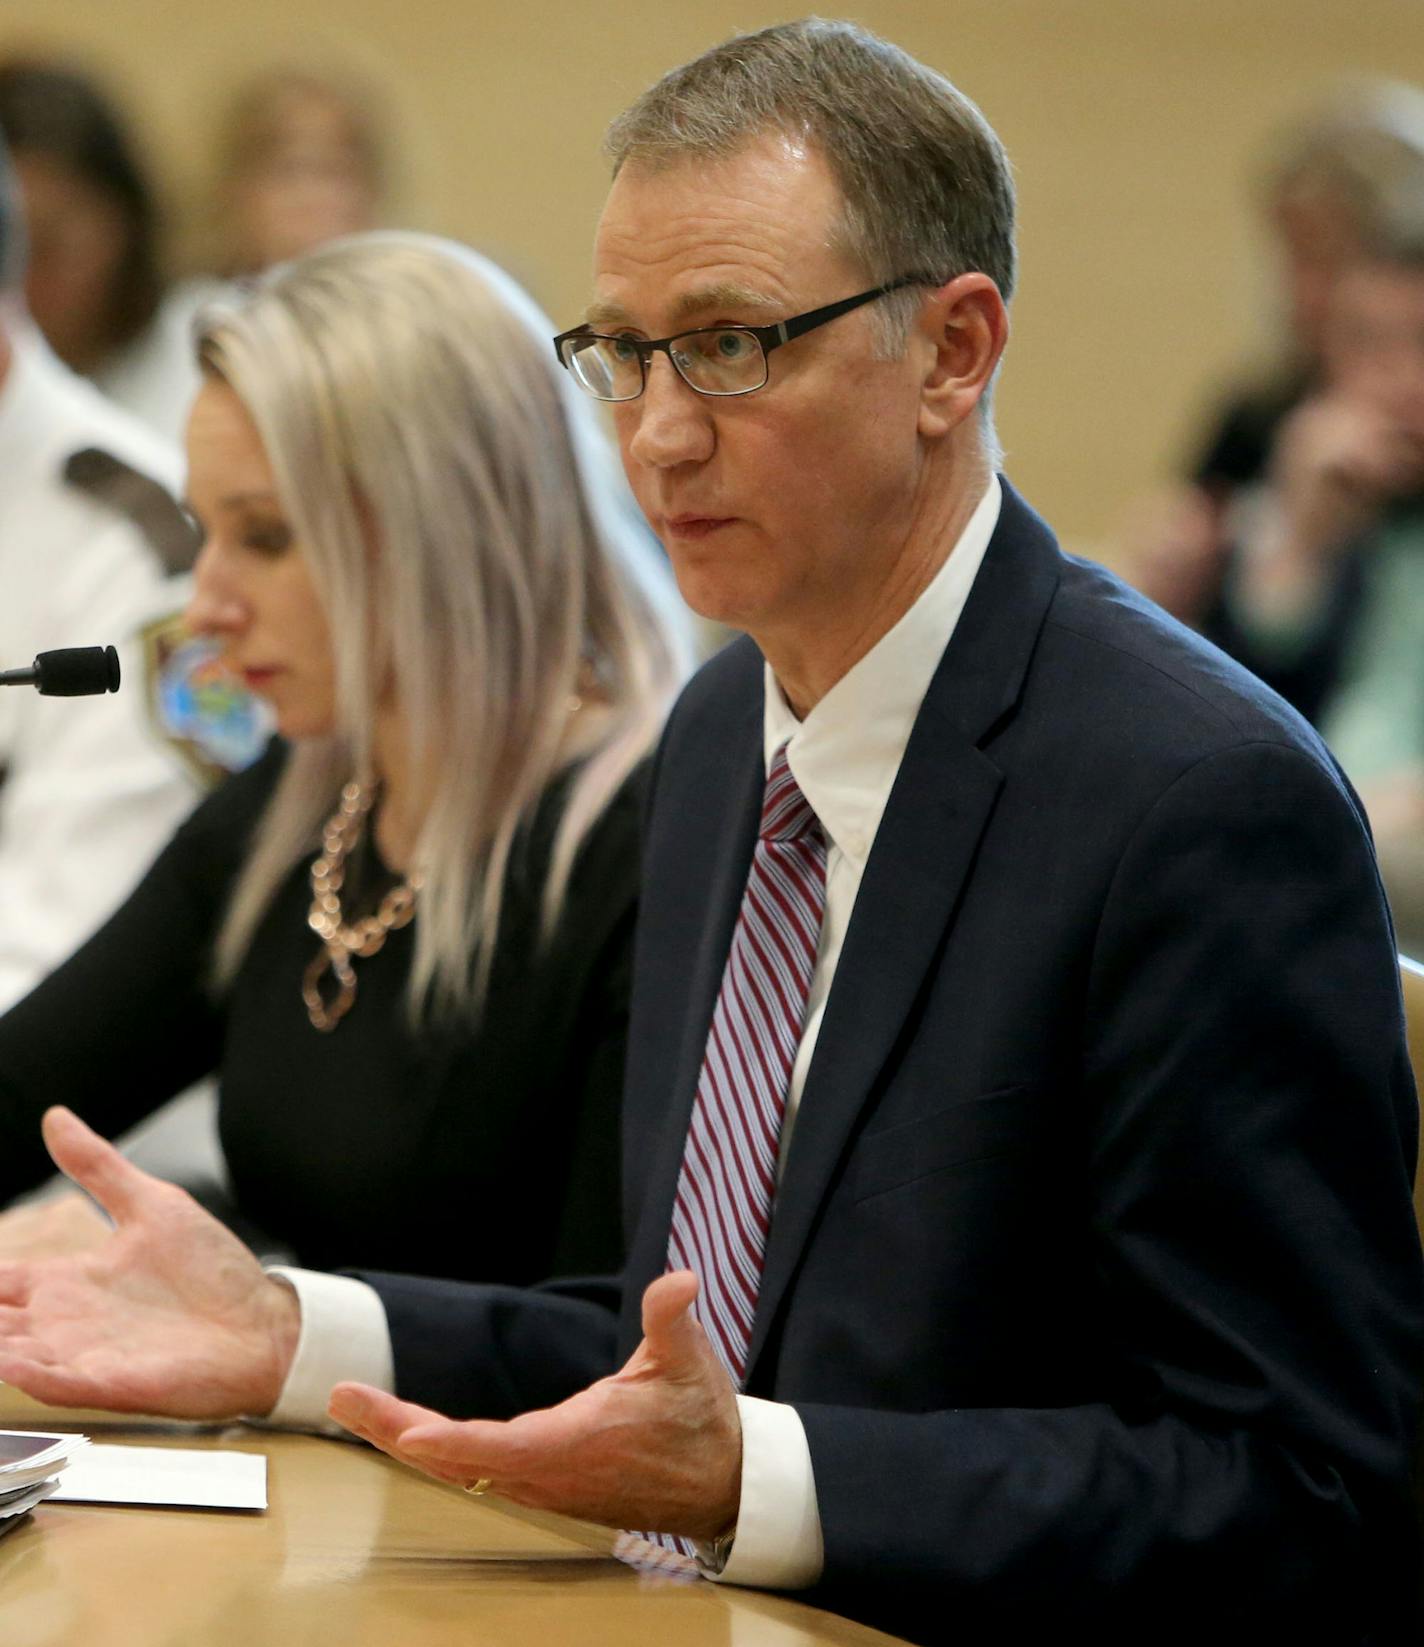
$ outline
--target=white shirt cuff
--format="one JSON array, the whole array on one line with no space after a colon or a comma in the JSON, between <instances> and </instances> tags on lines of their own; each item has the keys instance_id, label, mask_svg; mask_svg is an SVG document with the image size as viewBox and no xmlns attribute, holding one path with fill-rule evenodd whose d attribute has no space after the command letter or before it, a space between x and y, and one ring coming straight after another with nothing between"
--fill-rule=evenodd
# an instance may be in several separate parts
<instances>
[{"instance_id":1,"label":"white shirt cuff","mask_svg":"<svg viewBox=\"0 0 1424 1647\"><path fill-rule=\"evenodd\" d=\"M824 1558L822 1533L809 1447L800 1417L792 1406L743 1395L737 1397L743 1443L741 1496L734 1543L722 1571L705 1573L715 1580L749 1587L792 1590L810 1587L821 1575Z\"/></svg>"},{"instance_id":2,"label":"white shirt cuff","mask_svg":"<svg viewBox=\"0 0 1424 1647\"><path fill-rule=\"evenodd\" d=\"M301 1322L296 1352L281 1394L267 1421L275 1424L339 1434L347 1434L326 1415L330 1392L339 1381L358 1381L389 1393L394 1393L394 1364L388 1324L380 1297L369 1285L353 1278L274 1265L265 1272L293 1289L300 1304Z\"/></svg>"}]
</instances>

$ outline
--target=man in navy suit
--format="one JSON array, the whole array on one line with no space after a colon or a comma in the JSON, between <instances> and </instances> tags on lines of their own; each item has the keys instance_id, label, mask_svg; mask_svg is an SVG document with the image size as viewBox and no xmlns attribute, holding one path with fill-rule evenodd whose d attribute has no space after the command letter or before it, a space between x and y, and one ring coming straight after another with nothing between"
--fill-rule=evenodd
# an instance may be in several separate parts
<instances>
[{"instance_id":1,"label":"man in navy suit","mask_svg":"<svg viewBox=\"0 0 1424 1647\"><path fill-rule=\"evenodd\" d=\"M649 820L625 1120L628 1267L619 1281L557 1283L531 1293L389 1277L232 1285L182 1309L250 1330L187 1337L156 1382L205 1389L185 1409L302 1412L343 1371L329 1410L345 1425L431 1473L527 1503L693 1540L703 1568L727 1580L789 1589L922 1642L1073 1622L1107 1638L1294 1631L1330 1641L1388 1639L1409 1598L1414 1540L1408 1480L1424 1322L1410 1193L1417 1131L1389 922L1359 804L1316 736L1258 683L1097 569L1062 557L1045 525L998 475L988 395L1007 336L1014 208L1006 158L980 114L940 77L854 27L809 21L731 42L661 81L612 130L616 179L598 232L595 303L559 353L583 387L612 403L628 473L694 607L749 634L708 665L677 705L659 754ZM136 1251L175 1213L171 1200L62 1114L48 1126L60 1162L114 1206ZM0 1353L0 1371L43 1396L153 1405L156 1383L46 1381L37 1361ZM183 1214L189 1252L214 1255L218 1237ZM319 1328L350 1306L338 1355Z\"/></svg>"}]
</instances>

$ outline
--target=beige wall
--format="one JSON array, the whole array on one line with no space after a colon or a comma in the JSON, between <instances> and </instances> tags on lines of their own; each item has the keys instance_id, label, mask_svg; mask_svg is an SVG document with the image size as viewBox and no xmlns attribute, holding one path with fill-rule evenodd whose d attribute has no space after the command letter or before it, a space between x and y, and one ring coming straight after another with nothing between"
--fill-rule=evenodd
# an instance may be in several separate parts
<instances>
[{"instance_id":1,"label":"beige wall","mask_svg":"<svg viewBox=\"0 0 1424 1647\"><path fill-rule=\"evenodd\" d=\"M1014 155L1021 191L1022 280L999 411L1011 472L1072 543L1091 548L1109 531L1124 498L1168 471L1214 388L1250 359L1266 319L1258 240L1243 198L1252 153L1276 122L1348 71L1424 78L1424 4L1410 0L865 0L854 14L952 76L984 109ZM603 124L654 75L731 31L798 14L751 0L630 0L604 7L567 0L243 0L225 9L213 0L0 0L0 46L68 45L109 75L151 133L151 147L177 200L196 189L212 110L241 73L292 53L309 60L332 49L383 83L408 146L409 211L420 224L466 237L498 255L529 283L561 324L571 323L584 296L588 252L605 176L596 148Z\"/></svg>"}]
</instances>

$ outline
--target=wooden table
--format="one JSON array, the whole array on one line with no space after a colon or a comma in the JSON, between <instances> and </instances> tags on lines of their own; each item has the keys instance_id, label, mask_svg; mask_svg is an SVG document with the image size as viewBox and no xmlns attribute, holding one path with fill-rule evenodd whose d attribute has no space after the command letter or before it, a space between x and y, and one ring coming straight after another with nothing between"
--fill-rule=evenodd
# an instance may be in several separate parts
<instances>
[{"instance_id":1,"label":"wooden table","mask_svg":"<svg viewBox=\"0 0 1424 1647\"><path fill-rule=\"evenodd\" d=\"M268 1455L269 1510L263 1514L46 1503L0 1543L0 1643L8 1647L440 1647L808 1647L882 1647L893 1638L774 1595L635 1571L610 1557L611 1536L605 1530L467 1495L417 1475L376 1452L346 1442L232 1426L217 1428L48 1411L0 1385L0 1429L82 1430L97 1442L239 1449Z\"/></svg>"}]
</instances>

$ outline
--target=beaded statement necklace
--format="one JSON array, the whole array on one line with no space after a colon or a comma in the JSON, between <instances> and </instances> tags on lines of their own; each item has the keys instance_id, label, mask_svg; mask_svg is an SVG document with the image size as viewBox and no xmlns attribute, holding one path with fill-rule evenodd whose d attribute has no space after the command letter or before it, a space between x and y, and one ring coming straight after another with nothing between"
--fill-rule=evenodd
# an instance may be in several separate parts
<instances>
[{"instance_id":1,"label":"beaded statement necklace","mask_svg":"<svg viewBox=\"0 0 1424 1647\"><path fill-rule=\"evenodd\" d=\"M389 933L410 924L423 878L413 872L383 897L374 915L346 923L341 900L346 861L359 840L375 798L375 785L354 780L343 787L337 811L327 820L322 833L323 849L310 868L312 898L307 923L324 945L303 973L302 996L312 1025L321 1032L331 1032L352 1007L357 987L353 958L374 956L383 946ZM335 988L322 993L328 972Z\"/></svg>"}]
</instances>

